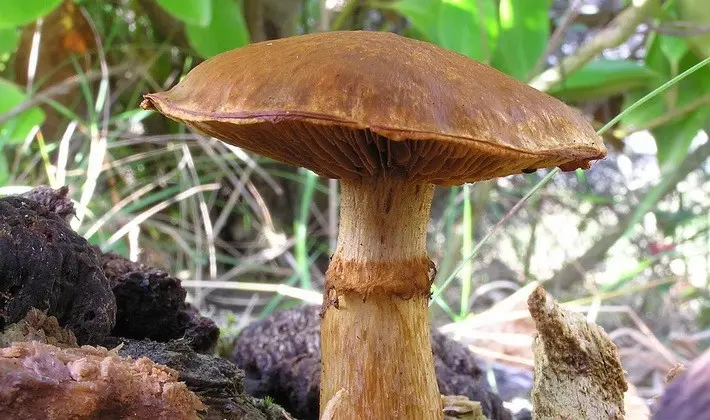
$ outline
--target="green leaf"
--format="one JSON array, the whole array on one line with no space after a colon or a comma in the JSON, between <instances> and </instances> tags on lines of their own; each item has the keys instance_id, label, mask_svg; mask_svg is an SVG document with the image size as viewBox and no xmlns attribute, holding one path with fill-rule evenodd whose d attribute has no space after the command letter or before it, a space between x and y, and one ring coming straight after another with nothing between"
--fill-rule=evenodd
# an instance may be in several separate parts
<instances>
[{"instance_id":1,"label":"green leaf","mask_svg":"<svg viewBox=\"0 0 710 420\"><path fill-rule=\"evenodd\" d=\"M665 77L663 79L670 79L671 69L670 64L661 46L661 42L662 36L656 33L652 33L648 38L646 45L647 51L645 58L646 65Z\"/></svg>"},{"instance_id":2,"label":"green leaf","mask_svg":"<svg viewBox=\"0 0 710 420\"><path fill-rule=\"evenodd\" d=\"M419 0L400 0L388 6L407 18L415 29L428 41L443 47L481 61L489 62L495 47L499 33L499 28L497 20L497 8L494 0L437 0L426 2Z\"/></svg>"},{"instance_id":3,"label":"green leaf","mask_svg":"<svg viewBox=\"0 0 710 420\"><path fill-rule=\"evenodd\" d=\"M483 62L490 62L494 46L498 36L497 13L493 0L440 0L438 15L438 43L443 47L460 53Z\"/></svg>"},{"instance_id":4,"label":"green leaf","mask_svg":"<svg viewBox=\"0 0 710 420\"><path fill-rule=\"evenodd\" d=\"M670 236L675 235L679 227L692 227L696 229L700 229L708 227L708 218L706 212L699 212L695 211L690 208L684 208L682 207L671 211L665 211L660 209L656 209L652 212L655 214L658 226L665 236Z\"/></svg>"},{"instance_id":5,"label":"green leaf","mask_svg":"<svg viewBox=\"0 0 710 420\"><path fill-rule=\"evenodd\" d=\"M202 27L195 25L186 25L186 32L189 43L195 50L199 54L205 58L208 58L226 51L243 46L249 43L249 35L246 24L241 9L241 2L236 2L232 0L211 0L211 6L213 13L212 18L208 26Z\"/></svg>"},{"instance_id":6,"label":"green leaf","mask_svg":"<svg viewBox=\"0 0 710 420\"><path fill-rule=\"evenodd\" d=\"M0 143L0 187L6 186L10 178L10 171L6 155L3 151L3 147Z\"/></svg>"},{"instance_id":7,"label":"green leaf","mask_svg":"<svg viewBox=\"0 0 710 420\"><path fill-rule=\"evenodd\" d=\"M675 8L677 12L679 21L691 24L691 27L696 27L700 28L710 26L710 9L706 0L675 0ZM710 33L705 32L701 32L701 34L687 38L688 43L690 43L695 51L700 55L705 56L710 56Z\"/></svg>"},{"instance_id":8,"label":"green leaf","mask_svg":"<svg viewBox=\"0 0 710 420\"><path fill-rule=\"evenodd\" d=\"M549 37L549 25L548 10L550 6L550 0L500 0L499 19L501 31L492 63L494 67L520 80L526 80L530 77L529 73L534 67L540 57L544 53Z\"/></svg>"},{"instance_id":9,"label":"green leaf","mask_svg":"<svg viewBox=\"0 0 710 420\"><path fill-rule=\"evenodd\" d=\"M670 75L671 72L669 63L660 47L659 37L653 32L649 37L646 44L647 53L645 57L645 64L659 75L660 79L656 85L634 91L626 95L622 104L622 109L624 110L643 97L664 81L672 78ZM665 113L665 107L664 103L666 93L654 97L642 106L630 112L626 112L620 122L620 126L624 128L645 126L649 122L659 117ZM676 85L669 90L677 89L677 85Z\"/></svg>"},{"instance_id":10,"label":"green leaf","mask_svg":"<svg viewBox=\"0 0 710 420\"><path fill-rule=\"evenodd\" d=\"M407 18L411 25L418 32L422 34L425 39L438 44L437 25L437 14L439 0L426 2L415 0L401 0L387 6L396 11L401 15Z\"/></svg>"},{"instance_id":11,"label":"green leaf","mask_svg":"<svg viewBox=\"0 0 710 420\"><path fill-rule=\"evenodd\" d=\"M5 54L12 53L16 50L19 39L19 33L17 29L13 27L11 28L0 28L0 57Z\"/></svg>"},{"instance_id":12,"label":"green leaf","mask_svg":"<svg viewBox=\"0 0 710 420\"><path fill-rule=\"evenodd\" d=\"M710 94L710 69L703 67L681 81L662 95L652 99L641 107L627 114L622 120L622 126L635 130L650 126L657 146L657 159L662 171L670 170L686 157L690 145L695 137L710 117L710 108L703 106L693 108L671 120L666 121L660 120L670 113L689 105L698 104L701 97ZM659 35L650 40L645 63L661 72L663 80L671 78L674 71L683 72L699 63L698 57L692 51L686 51L680 60L674 56L672 60L677 60L677 69L673 69L667 54L669 52L668 43L663 47L663 38ZM657 87L660 83L627 95L623 105L624 109L634 101ZM663 125L655 127L661 121ZM679 54L679 50L672 53Z\"/></svg>"},{"instance_id":13,"label":"green leaf","mask_svg":"<svg viewBox=\"0 0 710 420\"><path fill-rule=\"evenodd\" d=\"M668 166L672 167L684 159L694 138L705 125L710 117L710 107L706 106L701 107L687 114L681 119L677 119L652 131L658 149L657 158L662 171ZM670 112L693 102L702 96L710 94L710 70L707 66L700 69L678 83L677 90L667 92L674 94L672 104L669 100L664 100L665 111ZM679 71L685 71L700 62L697 56L689 51L679 63Z\"/></svg>"},{"instance_id":14,"label":"green leaf","mask_svg":"<svg viewBox=\"0 0 710 420\"><path fill-rule=\"evenodd\" d=\"M689 49L685 40L678 38L669 36L659 35L658 40L659 48L662 52L668 61L670 70L669 78L675 77L679 72L680 63L684 56L688 53ZM676 104L678 95L678 87L676 86L668 91L665 96L667 102L670 107L672 107Z\"/></svg>"},{"instance_id":15,"label":"green leaf","mask_svg":"<svg viewBox=\"0 0 710 420\"><path fill-rule=\"evenodd\" d=\"M616 60L596 59L570 75L564 80L550 88L547 93L561 98L568 101L581 101L607 97L634 90L640 87L649 86L660 80L657 73L643 64L629 60Z\"/></svg>"},{"instance_id":16,"label":"green leaf","mask_svg":"<svg viewBox=\"0 0 710 420\"><path fill-rule=\"evenodd\" d=\"M639 275L645 270L652 266L652 264L657 260L654 258L646 258L646 259L639 261L636 266L632 267L630 270L622 272L620 276L614 279L603 283L600 289L600 292L607 293L616 291L627 285L631 281L638 278Z\"/></svg>"},{"instance_id":17,"label":"green leaf","mask_svg":"<svg viewBox=\"0 0 710 420\"><path fill-rule=\"evenodd\" d=\"M659 35L660 49L668 60L674 74L678 74L678 66L681 60L689 50L688 46L685 40L678 37Z\"/></svg>"},{"instance_id":18,"label":"green leaf","mask_svg":"<svg viewBox=\"0 0 710 420\"><path fill-rule=\"evenodd\" d=\"M686 156L693 140L704 126L710 116L710 108L706 107L702 107L699 109L690 113L684 118L673 123L666 124L651 131L656 141L657 151L657 158L661 173L665 173L667 168L672 168L677 166Z\"/></svg>"},{"instance_id":19,"label":"green leaf","mask_svg":"<svg viewBox=\"0 0 710 420\"><path fill-rule=\"evenodd\" d=\"M187 24L203 27L209 25L212 17L212 2L208 0L157 0L157 3L170 14L176 18Z\"/></svg>"},{"instance_id":20,"label":"green leaf","mask_svg":"<svg viewBox=\"0 0 710 420\"><path fill-rule=\"evenodd\" d=\"M61 4L62 0L2 0L0 3L0 28L14 27L26 24L32 22L48 13Z\"/></svg>"},{"instance_id":21,"label":"green leaf","mask_svg":"<svg viewBox=\"0 0 710 420\"><path fill-rule=\"evenodd\" d=\"M667 111L664 102L663 95L658 95L647 102L640 107L625 114L620 122L620 126L627 129L631 129L635 127L644 127L650 122L662 116ZM626 109L649 93L651 89L639 89L625 95L622 104L622 110Z\"/></svg>"},{"instance_id":22,"label":"green leaf","mask_svg":"<svg viewBox=\"0 0 710 420\"><path fill-rule=\"evenodd\" d=\"M34 127L43 123L45 116L44 112L38 107L33 107L19 114L0 126L0 145L12 143L18 143L24 141ZM12 83L4 79L0 79L0 115L9 111L24 101L26 97L19 87Z\"/></svg>"}]
</instances>

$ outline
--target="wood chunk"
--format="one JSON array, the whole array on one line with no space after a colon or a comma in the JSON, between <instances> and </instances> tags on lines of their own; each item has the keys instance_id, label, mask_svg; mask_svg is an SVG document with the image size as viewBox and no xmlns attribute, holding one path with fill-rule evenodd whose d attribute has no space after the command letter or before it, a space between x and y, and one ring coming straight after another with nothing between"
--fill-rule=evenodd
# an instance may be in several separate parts
<instances>
[{"instance_id":1,"label":"wood chunk","mask_svg":"<svg viewBox=\"0 0 710 420\"><path fill-rule=\"evenodd\" d=\"M533 346L535 363L532 397L534 420L550 419L624 419L624 394L628 388L616 346L598 325L587 322L583 315L563 309L552 299L548 298L544 289L539 285L528 298L528 308L535 322L538 332L535 337Z\"/></svg>"},{"instance_id":2,"label":"wood chunk","mask_svg":"<svg viewBox=\"0 0 710 420\"><path fill-rule=\"evenodd\" d=\"M15 343L10 347L0 349L0 418L21 420L40 419L54 420L67 419L98 419L141 418L145 419L198 420L198 412L205 408L198 397L178 380L178 373L172 369L156 364L145 357L137 359L119 357L115 352L102 347L60 348L34 341Z\"/></svg>"},{"instance_id":3,"label":"wood chunk","mask_svg":"<svg viewBox=\"0 0 710 420\"><path fill-rule=\"evenodd\" d=\"M70 331L61 327L56 317L47 315L46 313L33 308L27 314L24 319L7 327L0 335L0 347L10 347L13 342L19 342L36 341L62 348L78 346L75 335Z\"/></svg>"},{"instance_id":4,"label":"wood chunk","mask_svg":"<svg viewBox=\"0 0 710 420\"><path fill-rule=\"evenodd\" d=\"M444 415L444 420L487 420L487 417L483 413L481 406L479 402L470 401L466 396L453 395L441 396Z\"/></svg>"}]
</instances>

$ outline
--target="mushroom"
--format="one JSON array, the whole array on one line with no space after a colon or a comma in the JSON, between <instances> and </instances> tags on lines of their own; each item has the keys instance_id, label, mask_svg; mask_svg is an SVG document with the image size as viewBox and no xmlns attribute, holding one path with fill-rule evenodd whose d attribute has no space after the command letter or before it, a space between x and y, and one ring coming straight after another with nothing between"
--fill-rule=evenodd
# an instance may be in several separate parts
<instances>
[{"instance_id":1,"label":"mushroom","mask_svg":"<svg viewBox=\"0 0 710 420\"><path fill-rule=\"evenodd\" d=\"M442 406L435 375L429 332L428 304L435 268L427 255L426 236L434 185L451 186L556 166L566 171L589 168L590 162L607 156L603 142L581 114L561 102L472 59L425 42L381 32L344 31L304 35L253 44L218 55L193 68L171 91L144 95L143 109L154 109L205 134L266 157L311 170L321 176L340 180L341 201L338 243L326 274L321 333L322 360L321 413L334 396L328 411L337 419L442 419Z\"/></svg>"}]
</instances>

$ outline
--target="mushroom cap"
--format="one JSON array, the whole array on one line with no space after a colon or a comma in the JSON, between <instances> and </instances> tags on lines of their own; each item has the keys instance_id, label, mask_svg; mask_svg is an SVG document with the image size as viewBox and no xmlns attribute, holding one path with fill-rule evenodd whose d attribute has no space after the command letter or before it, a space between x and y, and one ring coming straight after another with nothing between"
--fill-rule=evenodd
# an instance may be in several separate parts
<instances>
[{"instance_id":1,"label":"mushroom cap","mask_svg":"<svg viewBox=\"0 0 710 420\"><path fill-rule=\"evenodd\" d=\"M218 55L198 65L170 91L145 95L144 108L152 108L203 133L258 154L313 171L324 177L346 179L363 177L398 176L439 185L454 185L499 177L539 168L559 167L565 170L588 169L591 161L605 157L606 149L601 139L579 112L556 99L479 62L432 44L384 32L343 31L304 35L253 44Z\"/></svg>"}]
</instances>

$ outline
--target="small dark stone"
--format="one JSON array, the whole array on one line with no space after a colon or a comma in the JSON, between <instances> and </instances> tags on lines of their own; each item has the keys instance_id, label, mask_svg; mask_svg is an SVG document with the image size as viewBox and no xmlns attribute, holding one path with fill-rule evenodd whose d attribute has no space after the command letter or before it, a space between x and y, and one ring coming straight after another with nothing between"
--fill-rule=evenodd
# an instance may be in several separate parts
<instances>
[{"instance_id":1,"label":"small dark stone","mask_svg":"<svg viewBox=\"0 0 710 420\"><path fill-rule=\"evenodd\" d=\"M48 208L39 201L20 196L9 196L0 199L0 331L10 324L20 321L33 308L45 311L47 315L56 317L60 325L72 331L81 345L99 342L109 334L115 323L116 303L109 284L102 271L100 259L84 238L74 232L55 208Z\"/></svg>"},{"instance_id":2,"label":"small dark stone","mask_svg":"<svg viewBox=\"0 0 710 420\"><path fill-rule=\"evenodd\" d=\"M306 306L276 312L262 320L253 323L242 330L236 341L232 357L236 364L245 371L245 386L247 392L257 397L272 396L277 403L302 420L317 419L319 411L320 357L320 329L319 306ZM483 373L472 353L459 343L448 338L436 330L432 330L432 346L438 383L442 394L449 395L464 395L474 401L479 401L485 415L492 420L511 420L510 412L504 408L499 397L489 390L483 379Z\"/></svg>"},{"instance_id":3,"label":"small dark stone","mask_svg":"<svg viewBox=\"0 0 710 420\"><path fill-rule=\"evenodd\" d=\"M181 285L181 281L164 271L130 261L112 253L105 253L102 258L104 271L111 284L116 297L117 307L116 325L112 332L113 336L137 339L148 339L160 342L165 342L172 339L185 338L189 340L193 349L200 352L209 353L215 349L219 336L219 329L211 319L201 316L196 308L185 302L186 291Z\"/></svg>"}]
</instances>

